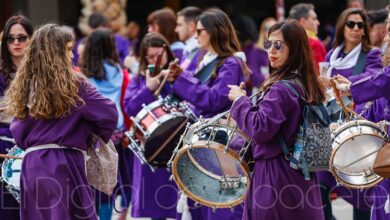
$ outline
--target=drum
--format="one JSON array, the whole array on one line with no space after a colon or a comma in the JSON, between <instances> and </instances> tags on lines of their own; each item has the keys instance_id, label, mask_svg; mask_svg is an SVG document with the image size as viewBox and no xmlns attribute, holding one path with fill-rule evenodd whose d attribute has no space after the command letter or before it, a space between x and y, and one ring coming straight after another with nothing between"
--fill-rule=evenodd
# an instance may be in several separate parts
<instances>
[{"instance_id":1,"label":"drum","mask_svg":"<svg viewBox=\"0 0 390 220\"><path fill-rule=\"evenodd\" d=\"M244 158L249 152L251 142L249 138L238 129L234 120L218 118L216 118L206 120L202 119L199 122L188 128L182 139L184 145L179 151L178 146L169 164L173 174L173 178L181 190L189 197L196 202L209 207L216 208L230 208L243 202L250 183L250 172L249 167Z\"/></svg>"},{"instance_id":2,"label":"drum","mask_svg":"<svg viewBox=\"0 0 390 220\"><path fill-rule=\"evenodd\" d=\"M2 181L6 183L6 187L7 189L18 202L20 203L20 182L22 159L6 158L2 164L1 169L1 177ZM24 157L25 153L23 150L15 146L15 147L11 148L8 153L7 155L19 157Z\"/></svg>"},{"instance_id":3,"label":"drum","mask_svg":"<svg viewBox=\"0 0 390 220\"><path fill-rule=\"evenodd\" d=\"M178 142L185 128L187 122L192 122L197 119L186 103L167 98L165 99L160 98L148 105L143 105L143 109L134 117L130 118L133 120L133 127L125 134L129 137L130 141L129 147L141 161L141 163L148 163L153 171L155 167L165 167L167 162L171 158L172 153Z\"/></svg>"},{"instance_id":4,"label":"drum","mask_svg":"<svg viewBox=\"0 0 390 220\"><path fill-rule=\"evenodd\" d=\"M348 187L361 189L373 186L382 180L382 177L374 173L372 168L377 154L383 143L386 138L386 134L377 124L364 120L354 120L346 123L334 130L334 139L332 145L332 149L333 149L330 160L330 168L335 177L337 182Z\"/></svg>"}]
</instances>

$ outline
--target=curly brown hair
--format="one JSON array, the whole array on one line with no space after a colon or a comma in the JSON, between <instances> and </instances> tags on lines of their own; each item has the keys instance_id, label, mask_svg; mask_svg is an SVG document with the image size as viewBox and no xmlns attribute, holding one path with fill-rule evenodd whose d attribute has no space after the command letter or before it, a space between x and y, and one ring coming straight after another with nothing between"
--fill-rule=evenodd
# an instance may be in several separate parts
<instances>
[{"instance_id":1,"label":"curly brown hair","mask_svg":"<svg viewBox=\"0 0 390 220\"><path fill-rule=\"evenodd\" d=\"M5 95L5 100L8 114L20 119L24 119L29 115L35 118L40 119L62 118L69 114L72 110L80 104L85 104L79 94L79 90L80 80L74 72L72 66L71 60L67 59L68 53L67 43L71 42L73 39L72 35L56 24L46 24L38 29L32 36L30 45L26 49L24 57L15 77Z\"/></svg>"}]
</instances>

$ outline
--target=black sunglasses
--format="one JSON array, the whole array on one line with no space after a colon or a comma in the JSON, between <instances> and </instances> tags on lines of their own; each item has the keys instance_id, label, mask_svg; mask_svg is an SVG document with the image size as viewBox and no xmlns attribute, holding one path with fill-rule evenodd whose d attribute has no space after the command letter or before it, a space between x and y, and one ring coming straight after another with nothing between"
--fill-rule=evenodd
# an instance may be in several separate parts
<instances>
[{"instance_id":1,"label":"black sunglasses","mask_svg":"<svg viewBox=\"0 0 390 220\"><path fill-rule=\"evenodd\" d=\"M351 21L347 21L346 24L347 27L351 29L353 29L357 24L358 29L363 29L364 25L364 22L357 22Z\"/></svg>"},{"instance_id":2,"label":"black sunglasses","mask_svg":"<svg viewBox=\"0 0 390 220\"><path fill-rule=\"evenodd\" d=\"M266 50L270 50L272 47L272 46L274 47L276 51L281 51L284 47L284 42L279 40L271 41L272 40L267 40L265 41L264 42L264 47Z\"/></svg>"},{"instance_id":3,"label":"black sunglasses","mask_svg":"<svg viewBox=\"0 0 390 220\"><path fill-rule=\"evenodd\" d=\"M8 36L7 37L7 43L10 44L14 43L16 39L17 41L18 39L19 44L20 43L26 42L29 37L28 35L19 35L15 37L15 36L10 35Z\"/></svg>"}]
</instances>

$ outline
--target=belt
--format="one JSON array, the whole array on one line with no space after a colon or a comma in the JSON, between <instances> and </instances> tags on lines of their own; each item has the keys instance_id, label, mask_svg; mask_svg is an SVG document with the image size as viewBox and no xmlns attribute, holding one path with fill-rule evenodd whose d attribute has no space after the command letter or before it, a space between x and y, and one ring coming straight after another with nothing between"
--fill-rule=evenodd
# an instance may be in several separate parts
<instances>
[{"instance_id":1,"label":"belt","mask_svg":"<svg viewBox=\"0 0 390 220\"><path fill-rule=\"evenodd\" d=\"M80 152L83 154L85 166L85 171L87 171L86 164L86 162L89 158L85 150L82 150L77 148L73 148L57 145L59 144L46 144L42 145L39 145L27 148L25 151L25 156L29 153L40 150L49 149L66 149L75 150Z\"/></svg>"}]
</instances>

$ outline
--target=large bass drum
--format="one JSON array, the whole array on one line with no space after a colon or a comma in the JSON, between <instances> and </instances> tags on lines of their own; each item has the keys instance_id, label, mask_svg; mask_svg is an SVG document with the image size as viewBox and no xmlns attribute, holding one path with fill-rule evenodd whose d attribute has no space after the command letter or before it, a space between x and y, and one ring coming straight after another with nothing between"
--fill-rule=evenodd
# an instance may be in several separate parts
<instances>
[{"instance_id":1,"label":"large bass drum","mask_svg":"<svg viewBox=\"0 0 390 220\"><path fill-rule=\"evenodd\" d=\"M386 133L375 123L365 120L356 120L354 121L347 122L339 127L334 131L334 139L332 146L333 151L330 160L330 168L336 179L336 181L345 186L360 189L370 187L380 182L383 178L373 172L372 168L377 154L386 138Z\"/></svg>"},{"instance_id":2,"label":"large bass drum","mask_svg":"<svg viewBox=\"0 0 390 220\"><path fill-rule=\"evenodd\" d=\"M170 162L172 169L173 177L179 188L189 197L193 200L203 205L214 208L226 208L235 206L243 202L250 183L250 170L246 160L247 151L249 154L251 142L249 138L238 129L234 120L220 118L220 116L216 116L217 118L202 120L189 127L182 140L184 145L179 151L177 148Z\"/></svg>"}]
</instances>

